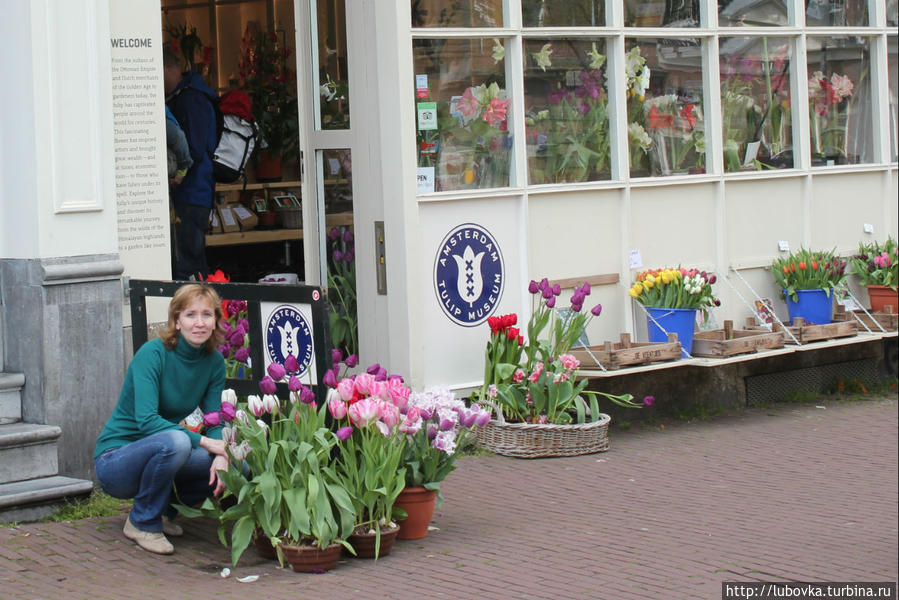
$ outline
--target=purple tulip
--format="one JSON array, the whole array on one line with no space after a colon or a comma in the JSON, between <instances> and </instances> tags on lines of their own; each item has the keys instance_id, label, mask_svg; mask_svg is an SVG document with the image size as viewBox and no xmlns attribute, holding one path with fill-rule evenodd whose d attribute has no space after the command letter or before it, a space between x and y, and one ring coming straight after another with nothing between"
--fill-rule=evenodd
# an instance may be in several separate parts
<instances>
[{"instance_id":1,"label":"purple tulip","mask_svg":"<svg viewBox=\"0 0 899 600\"><path fill-rule=\"evenodd\" d=\"M218 350L226 359L229 358L231 348L230 344L226 343L218 347Z\"/></svg>"},{"instance_id":2,"label":"purple tulip","mask_svg":"<svg viewBox=\"0 0 899 600\"><path fill-rule=\"evenodd\" d=\"M344 253L339 250L335 250L332 254L332 259L334 263L339 263L343 261L343 254Z\"/></svg>"},{"instance_id":3,"label":"purple tulip","mask_svg":"<svg viewBox=\"0 0 899 600\"><path fill-rule=\"evenodd\" d=\"M233 332L232 328L229 322L223 320L220 324L226 338Z\"/></svg>"},{"instance_id":4,"label":"purple tulip","mask_svg":"<svg viewBox=\"0 0 899 600\"><path fill-rule=\"evenodd\" d=\"M379 363L375 363L371 365L366 369L367 373L371 375L376 375L380 369L381 367Z\"/></svg>"},{"instance_id":5,"label":"purple tulip","mask_svg":"<svg viewBox=\"0 0 899 600\"><path fill-rule=\"evenodd\" d=\"M353 242L354 240L354 236L352 232L348 229L346 231L345 229L343 236L343 240L348 243Z\"/></svg>"},{"instance_id":6,"label":"purple tulip","mask_svg":"<svg viewBox=\"0 0 899 600\"><path fill-rule=\"evenodd\" d=\"M235 418L236 414L236 409L235 405L228 402L223 402L221 405L221 409L220 411L222 419L226 422L230 423Z\"/></svg>"},{"instance_id":7,"label":"purple tulip","mask_svg":"<svg viewBox=\"0 0 899 600\"><path fill-rule=\"evenodd\" d=\"M710 276L708 280L709 284L715 284L717 280L717 278L714 274Z\"/></svg>"},{"instance_id":8,"label":"purple tulip","mask_svg":"<svg viewBox=\"0 0 899 600\"><path fill-rule=\"evenodd\" d=\"M291 392L296 392L302 389L302 384L300 380L295 375L291 375L288 381L288 387Z\"/></svg>"},{"instance_id":9,"label":"purple tulip","mask_svg":"<svg viewBox=\"0 0 899 600\"><path fill-rule=\"evenodd\" d=\"M239 328L237 328L228 339L231 346L242 347L245 341L245 333Z\"/></svg>"},{"instance_id":10,"label":"purple tulip","mask_svg":"<svg viewBox=\"0 0 899 600\"><path fill-rule=\"evenodd\" d=\"M552 296L548 299L547 299L545 303L548 308L553 308L555 305L556 297Z\"/></svg>"},{"instance_id":11,"label":"purple tulip","mask_svg":"<svg viewBox=\"0 0 899 600\"><path fill-rule=\"evenodd\" d=\"M217 412L210 412L205 414L204 413L203 421L204 425L208 427L215 427L221 424L221 415Z\"/></svg>"},{"instance_id":12,"label":"purple tulip","mask_svg":"<svg viewBox=\"0 0 899 600\"><path fill-rule=\"evenodd\" d=\"M539 292L539 288L537 282L533 280L531 280L528 287L528 290L530 294L536 294Z\"/></svg>"},{"instance_id":13,"label":"purple tulip","mask_svg":"<svg viewBox=\"0 0 899 600\"><path fill-rule=\"evenodd\" d=\"M273 362L268 366L267 371L268 373L274 381L280 381L286 375L286 371L283 365L279 363Z\"/></svg>"},{"instance_id":14,"label":"purple tulip","mask_svg":"<svg viewBox=\"0 0 899 600\"><path fill-rule=\"evenodd\" d=\"M329 240L333 241L337 241L340 237L340 232L338 228L336 227L331 227L333 228L329 231L328 236Z\"/></svg>"},{"instance_id":15,"label":"purple tulip","mask_svg":"<svg viewBox=\"0 0 899 600\"><path fill-rule=\"evenodd\" d=\"M347 426L341 428L337 430L336 435L341 441L344 441L351 437L353 432L353 426Z\"/></svg>"},{"instance_id":16,"label":"purple tulip","mask_svg":"<svg viewBox=\"0 0 899 600\"><path fill-rule=\"evenodd\" d=\"M385 381L387 380L387 370L382 367L383 368L379 368L379 369L375 375L375 380L376 382Z\"/></svg>"},{"instance_id":17,"label":"purple tulip","mask_svg":"<svg viewBox=\"0 0 899 600\"><path fill-rule=\"evenodd\" d=\"M265 395L274 395L277 391L277 387L275 382L268 374L260 380L259 385L260 391Z\"/></svg>"},{"instance_id":18,"label":"purple tulip","mask_svg":"<svg viewBox=\"0 0 899 600\"><path fill-rule=\"evenodd\" d=\"M353 262L355 256L354 251L353 249L347 249L344 254L343 258L344 262L349 263Z\"/></svg>"},{"instance_id":19,"label":"purple tulip","mask_svg":"<svg viewBox=\"0 0 899 600\"><path fill-rule=\"evenodd\" d=\"M290 354L285 360L284 364L285 370L289 373L295 373L300 371L300 367L299 363L297 359L294 355Z\"/></svg>"},{"instance_id":20,"label":"purple tulip","mask_svg":"<svg viewBox=\"0 0 899 600\"><path fill-rule=\"evenodd\" d=\"M437 436L438 430L437 426L433 424L429 424L428 427L427 431L427 435L429 440L432 440Z\"/></svg>"},{"instance_id":21,"label":"purple tulip","mask_svg":"<svg viewBox=\"0 0 899 600\"><path fill-rule=\"evenodd\" d=\"M245 332L249 332L249 328L250 329L248 320L245 318L240 318L237 323L237 327L241 329Z\"/></svg>"},{"instance_id":22,"label":"purple tulip","mask_svg":"<svg viewBox=\"0 0 899 600\"><path fill-rule=\"evenodd\" d=\"M554 297L553 294L551 287L547 287L542 290L542 297L547 300Z\"/></svg>"},{"instance_id":23,"label":"purple tulip","mask_svg":"<svg viewBox=\"0 0 899 600\"><path fill-rule=\"evenodd\" d=\"M238 362L243 363L247 363L249 358L249 352L250 354L249 348L242 347L237 350L234 355L234 359Z\"/></svg>"},{"instance_id":24,"label":"purple tulip","mask_svg":"<svg viewBox=\"0 0 899 600\"><path fill-rule=\"evenodd\" d=\"M643 404L646 406L652 406L655 400L654 396L649 395L651 396L645 396L643 400Z\"/></svg>"},{"instance_id":25,"label":"purple tulip","mask_svg":"<svg viewBox=\"0 0 899 600\"><path fill-rule=\"evenodd\" d=\"M591 292L591 288L589 282L586 282L582 285L581 290L585 296L590 294Z\"/></svg>"},{"instance_id":26,"label":"purple tulip","mask_svg":"<svg viewBox=\"0 0 899 600\"><path fill-rule=\"evenodd\" d=\"M491 415L490 411L485 410L478 413L475 423L476 426L482 427L489 423L490 419L491 419Z\"/></svg>"},{"instance_id":27,"label":"purple tulip","mask_svg":"<svg viewBox=\"0 0 899 600\"><path fill-rule=\"evenodd\" d=\"M333 371L334 370L328 370L325 374L323 378L323 382L326 386L331 388L335 388L337 384L337 377Z\"/></svg>"},{"instance_id":28,"label":"purple tulip","mask_svg":"<svg viewBox=\"0 0 899 600\"><path fill-rule=\"evenodd\" d=\"M572 296L571 301L572 304L582 304L586 296L579 287Z\"/></svg>"},{"instance_id":29,"label":"purple tulip","mask_svg":"<svg viewBox=\"0 0 899 600\"><path fill-rule=\"evenodd\" d=\"M331 350L331 354L332 362L335 365L339 363L343 360L343 354L342 350L336 348Z\"/></svg>"},{"instance_id":30,"label":"purple tulip","mask_svg":"<svg viewBox=\"0 0 899 600\"><path fill-rule=\"evenodd\" d=\"M314 403L315 399L315 393L309 388L301 385L300 396L300 401L306 404L310 404Z\"/></svg>"},{"instance_id":31,"label":"purple tulip","mask_svg":"<svg viewBox=\"0 0 899 600\"><path fill-rule=\"evenodd\" d=\"M354 354L347 357L345 361L346 367L352 368L358 365L359 360L358 355Z\"/></svg>"},{"instance_id":32,"label":"purple tulip","mask_svg":"<svg viewBox=\"0 0 899 600\"><path fill-rule=\"evenodd\" d=\"M543 278L538 285L539 289L542 291L548 288L549 287L549 283L547 278Z\"/></svg>"},{"instance_id":33,"label":"purple tulip","mask_svg":"<svg viewBox=\"0 0 899 600\"><path fill-rule=\"evenodd\" d=\"M596 304L591 310L591 314L594 316L598 316L600 315L602 310L602 305L600 304Z\"/></svg>"},{"instance_id":34,"label":"purple tulip","mask_svg":"<svg viewBox=\"0 0 899 600\"><path fill-rule=\"evenodd\" d=\"M552 288L552 292L555 296L559 296L561 293L561 285L557 283L557 284L553 285Z\"/></svg>"},{"instance_id":35,"label":"purple tulip","mask_svg":"<svg viewBox=\"0 0 899 600\"><path fill-rule=\"evenodd\" d=\"M571 308L572 312L578 313L580 312L582 308L582 304L580 303L574 304L576 303L572 303Z\"/></svg>"}]
</instances>

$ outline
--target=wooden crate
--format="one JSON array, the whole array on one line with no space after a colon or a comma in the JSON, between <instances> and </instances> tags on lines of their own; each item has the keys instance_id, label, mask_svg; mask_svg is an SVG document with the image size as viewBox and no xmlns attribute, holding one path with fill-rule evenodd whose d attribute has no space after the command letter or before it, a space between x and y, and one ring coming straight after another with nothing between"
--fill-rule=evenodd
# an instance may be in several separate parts
<instances>
[{"instance_id":1,"label":"wooden crate","mask_svg":"<svg viewBox=\"0 0 899 600\"><path fill-rule=\"evenodd\" d=\"M691 354L697 357L707 357L722 358L742 354L753 353L760 349L768 349L783 348L785 335L782 331L738 330L733 330L733 321L725 320L723 329L699 332L694 335L693 347Z\"/></svg>"},{"instance_id":2,"label":"wooden crate","mask_svg":"<svg viewBox=\"0 0 899 600\"><path fill-rule=\"evenodd\" d=\"M663 361L671 361L680 359L682 355L680 344L675 333L669 333L667 342L656 343L646 342L631 342L629 334L623 333L620 337L620 342L616 343L606 341L603 345L592 346L587 349L574 349L570 352L579 360L583 368L598 367L600 364L608 370L616 370L624 366L640 365Z\"/></svg>"},{"instance_id":3,"label":"wooden crate","mask_svg":"<svg viewBox=\"0 0 899 600\"><path fill-rule=\"evenodd\" d=\"M868 311L868 314L861 310L856 310L847 312L842 305L837 305L834 317L835 322L849 321L858 324L859 320L863 323L873 332L880 332L878 324L888 331L895 331L899 330L899 314L895 313L892 306L886 306L884 312L878 312ZM858 328L862 328L860 324Z\"/></svg>"},{"instance_id":4,"label":"wooden crate","mask_svg":"<svg viewBox=\"0 0 899 600\"><path fill-rule=\"evenodd\" d=\"M792 337L784 333L785 344L795 344L793 337L802 345L810 342L856 336L858 331L857 323L847 321L816 325L807 325L802 318L796 318L790 326L783 327L778 323L774 323L773 331L787 330L794 336Z\"/></svg>"}]
</instances>

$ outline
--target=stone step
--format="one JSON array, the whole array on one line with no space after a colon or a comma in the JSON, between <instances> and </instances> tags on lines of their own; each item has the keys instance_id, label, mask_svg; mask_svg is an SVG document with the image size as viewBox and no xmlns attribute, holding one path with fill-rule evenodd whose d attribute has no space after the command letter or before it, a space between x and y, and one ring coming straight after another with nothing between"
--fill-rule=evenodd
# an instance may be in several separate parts
<instances>
[{"instance_id":1,"label":"stone step","mask_svg":"<svg viewBox=\"0 0 899 600\"><path fill-rule=\"evenodd\" d=\"M57 426L22 423L0 424L0 484L58 475L57 441L61 434L61 429Z\"/></svg>"},{"instance_id":2,"label":"stone step","mask_svg":"<svg viewBox=\"0 0 899 600\"><path fill-rule=\"evenodd\" d=\"M56 512L63 501L91 494L93 483L89 480L84 480L55 475L10 483L0 484L0 522L24 522L40 520Z\"/></svg>"},{"instance_id":3,"label":"stone step","mask_svg":"<svg viewBox=\"0 0 899 600\"><path fill-rule=\"evenodd\" d=\"M21 392L24 385L25 379L23 374L15 373L8 373L0 372L0 425L21 420ZM2 345L2 340L0 340L0 345Z\"/></svg>"}]
</instances>

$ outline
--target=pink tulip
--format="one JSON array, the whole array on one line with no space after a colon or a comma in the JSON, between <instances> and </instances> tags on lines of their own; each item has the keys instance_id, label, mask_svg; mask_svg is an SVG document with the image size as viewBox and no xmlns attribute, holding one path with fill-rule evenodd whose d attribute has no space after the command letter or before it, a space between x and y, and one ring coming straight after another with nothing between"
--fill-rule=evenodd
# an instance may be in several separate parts
<instances>
[{"instance_id":1,"label":"pink tulip","mask_svg":"<svg viewBox=\"0 0 899 600\"><path fill-rule=\"evenodd\" d=\"M341 441L344 441L351 437L353 432L353 427L347 426L337 430L336 435Z\"/></svg>"},{"instance_id":2,"label":"pink tulip","mask_svg":"<svg viewBox=\"0 0 899 600\"><path fill-rule=\"evenodd\" d=\"M337 420L343 419L347 413L347 404L338 396L332 396L328 402L328 408L332 417Z\"/></svg>"},{"instance_id":3,"label":"pink tulip","mask_svg":"<svg viewBox=\"0 0 899 600\"><path fill-rule=\"evenodd\" d=\"M205 427L215 427L221 424L221 415L217 412L209 412L204 414L203 420Z\"/></svg>"},{"instance_id":4,"label":"pink tulip","mask_svg":"<svg viewBox=\"0 0 899 600\"><path fill-rule=\"evenodd\" d=\"M387 401L391 400L387 385L386 381L376 381L372 384L371 393L371 397L376 398Z\"/></svg>"},{"instance_id":5,"label":"pink tulip","mask_svg":"<svg viewBox=\"0 0 899 600\"><path fill-rule=\"evenodd\" d=\"M355 387L354 380L350 378L343 378L338 384L336 388L340 398L345 402L349 401L354 397Z\"/></svg>"},{"instance_id":6,"label":"pink tulip","mask_svg":"<svg viewBox=\"0 0 899 600\"><path fill-rule=\"evenodd\" d=\"M483 410L478 413L475 422L476 426L482 427L489 423L492 416L490 410Z\"/></svg>"},{"instance_id":7,"label":"pink tulip","mask_svg":"<svg viewBox=\"0 0 899 600\"><path fill-rule=\"evenodd\" d=\"M260 391L265 395L269 395L277 393L277 387L274 380L270 376L266 375L260 381L259 385Z\"/></svg>"},{"instance_id":8,"label":"pink tulip","mask_svg":"<svg viewBox=\"0 0 899 600\"><path fill-rule=\"evenodd\" d=\"M370 398L365 398L353 404L347 409L347 413L352 424L358 427L363 428L368 426L378 418L378 402Z\"/></svg>"},{"instance_id":9,"label":"pink tulip","mask_svg":"<svg viewBox=\"0 0 899 600\"><path fill-rule=\"evenodd\" d=\"M259 417L266 413L262 400L259 396L255 395L248 395L248 408L250 412L254 417Z\"/></svg>"},{"instance_id":10,"label":"pink tulip","mask_svg":"<svg viewBox=\"0 0 899 600\"><path fill-rule=\"evenodd\" d=\"M236 409L235 405L224 401L221 405L221 417L225 421L230 423L235 418L236 414Z\"/></svg>"},{"instance_id":11,"label":"pink tulip","mask_svg":"<svg viewBox=\"0 0 899 600\"><path fill-rule=\"evenodd\" d=\"M400 415L399 409L388 401L383 401L378 403L378 418L391 428L395 427L398 424Z\"/></svg>"},{"instance_id":12,"label":"pink tulip","mask_svg":"<svg viewBox=\"0 0 899 600\"><path fill-rule=\"evenodd\" d=\"M362 373L355 377L354 383L356 391L361 395L365 397L370 396L372 391L372 387L375 382L374 375L367 373Z\"/></svg>"}]
</instances>

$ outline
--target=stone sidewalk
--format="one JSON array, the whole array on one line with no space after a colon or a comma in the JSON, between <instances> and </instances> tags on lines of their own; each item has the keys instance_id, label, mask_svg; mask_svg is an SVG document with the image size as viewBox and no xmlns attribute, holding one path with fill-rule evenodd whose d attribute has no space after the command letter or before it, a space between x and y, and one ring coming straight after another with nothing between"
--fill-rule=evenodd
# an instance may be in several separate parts
<instances>
[{"instance_id":1,"label":"stone sidewalk","mask_svg":"<svg viewBox=\"0 0 899 600\"><path fill-rule=\"evenodd\" d=\"M185 522L186 536L175 541L176 553L166 558L145 553L121 536L124 515L59 524L29 524L0 530L0 600L178 599L432 599L720 599L722 581L897 581L897 544L897 401L881 399L857 402L827 402L823 405L780 405L692 424L679 423L636 431L612 431L612 448L606 453L562 459L519 460L495 456L463 457L444 485L445 502L434 517L434 530L424 540L398 541L392 554L378 561L346 559L332 572L317 575L295 573L258 558L251 548L226 580L218 575L230 557L214 536L214 523L203 520ZM237 576L260 575L254 583L238 583Z\"/></svg>"}]
</instances>

